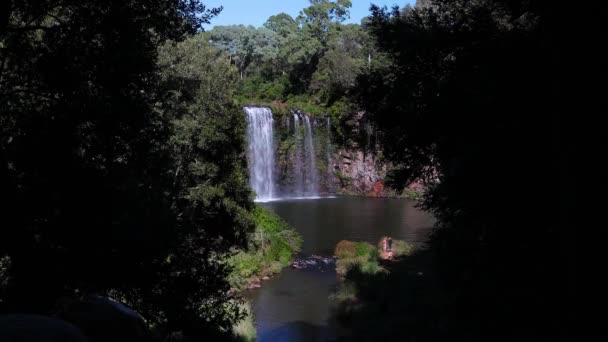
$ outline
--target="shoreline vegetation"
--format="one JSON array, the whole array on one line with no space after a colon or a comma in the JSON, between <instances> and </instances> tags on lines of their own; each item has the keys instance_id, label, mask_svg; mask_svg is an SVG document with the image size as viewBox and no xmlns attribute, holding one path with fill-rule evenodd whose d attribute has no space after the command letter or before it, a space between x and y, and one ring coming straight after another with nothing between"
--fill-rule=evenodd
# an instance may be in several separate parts
<instances>
[{"instance_id":1,"label":"shoreline vegetation","mask_svg":"<svg viewBox=\"0 0 608 342\"><path fill-rule=\"evenodd\" d=\"M399 333L399 321L405 319L402 312L408 312L399 306L407 302L402 299L411 293L401 290L400 286L414 288L420 284L419 279L427 273L417 269L420 265L419 259L425 252L402 240L393 240L393 256L389 257L387 252L383 251L382 242L383 237L376 246L366 242L341 241L336 245L335 253L338 259L336 271L340 279L340 284L331 298L337 302L336 317L340 326L340 334L338 341L348 341L355 340L359 341L378 340ZM388 328L378 332L372 327L382 326ZM404 285L404 279L411 282ZM427 291L421 294L432 293Z\"/></svg>"},{"instance_id":2,"label":"shoreline vegetation","mask_svg":"<svg viewBox=\"0 0 608 342\"><path fill-rule=\"evenodd\" d=\"M234 254L225 261L231 269L228 279L232 289L240 291L247 289L260 287L261 280L266 280L271 276L278 273L284 268L290 266L295 256L300 250L302 242L302 237L277 215L258 205L253 211L256 228L250 237L247 249L234 249Z\"/></svg>"},{"instance_id":3,"label":"shoreline vegetation","mask_svg":"<svg viewBox=\"0 0 608 342\"><path fill-rule=\"evenodd\" d=\"M361 272L367 274L373 274L389 272L389 270L386 266L392 261L398 261L405 257L413 255L414 247L410 244L402 240L393 240L393 253L392 258L388 257L387 252L383 251L382 242L383 237L377 245L375 246L367 242L356 242L345 240L340 241L336 246L334 253L337 258L336 268L336 272L344 282L348 282L350 279L349 275L355 272Z\"/></svg>"},{"instance_id":4,"label":"shoreline vegetation","mask_svg":"<svg viewBox=\"0 0 608 342\"><path fill-rule=\"evenodd\" d=\"M353 197L372 198L379 198L402 199L408 199L416 201L421 201L424 195L424 191L417 191L405 188L400 194L397 190L391 188L385 187L382 193L376 196L374 196L367 194L362 194L350 191L340 191L336 193L336 195Z\"/></svg>"},{"instance_id":5,"label":"shoreline vegetation","mask_svg":"<svg viewBox=\"0 0 608 342\"><path fill-rule=\"evenodd\" d=\"M302 242L302 237L278 216L258 204L253 211L256 229L251 234L247 248L243 250L235 249L233 255L226 260L226 264L231 268L228 278L232 291L241 293L247 290L261 287L262 280L268 280L283 269L290 266L295 256L300 250ZM240 341L254 341L256 337L255 319L251 303L244 299L238 304L244 317L233 326L233 336Z\"/></svg>"}]
</instances>

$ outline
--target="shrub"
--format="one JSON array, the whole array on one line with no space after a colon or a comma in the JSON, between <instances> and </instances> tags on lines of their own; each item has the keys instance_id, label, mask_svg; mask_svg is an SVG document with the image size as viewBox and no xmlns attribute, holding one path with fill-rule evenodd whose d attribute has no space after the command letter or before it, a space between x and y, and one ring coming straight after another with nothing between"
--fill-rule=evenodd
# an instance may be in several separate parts
<instances>
[{"instance_id":1,"label":"shrub","mask_svg":"<svg viewBox=\"0 0 608 342\"><path fill-rule=\"evenodd\" d=\"M351 257L355 255L356 255L356 250L355 243L345 240L341 240L337 245L334 253L338 258L342 258Z\"/></svg>"},{"instance_id":2,"label":"shrub","mask_svg":"<svg viewBox=\"0 0 608 342\"><path fill-rule=\"evenodd\" d=\"M378 249L372 245L368 243L364 242L357 242L356 244L355 242L356 255L359 257L364 257L369 260L377 259L378 255Z\"/></svg>"},{"instance_id":3,"label":"shrub","mask_svg":"<svg viewBox=\"0 0 608 342\"><path fill-rule=\"evenodd\" d=\"M234 287L240 287L245 283L245 279L261 271L262 267L262 256L258 253L250 253L243 251L241 251L227 259L227 263L231 268L232 270L228 278L230 283Z\"/></svg>"},{"instance_id":4,"label":"shrub","mask_svg":"<svg viewBox=\"0 0 608 342\"><path fill-rule=\"evenodd\" d=\"M393 240L392 248L393 252L394 257L406 256L410 256L411 255L413 251L413 247L409 244L402 240Z\"/></svg>"},{"instance_id":5,"label":"shrub","mask_svg":"<svg viewBox=\"0 0 608 342\"><path fill-rule=\"evenodd\" d=\"M228 265L232 270L229 276L229 281L232 287L237 288L241 288L246 285L250 278L254 276L259 277L266 274L272 274L280 272L282 268L290 265L293 259L295 253L299 252L301 247L302 239L300 235L289 227L287 223L277 216L262 207L257 206L254 210L254 217L256 225L256 230L250 237L250 243L249 248L245 251L239 251L226 261Z\"/></svg>"},{"instance_id":6,"label":"shrub","mask_svg":"<svg viewBox=\"0 0 608 342\"><path fill-rule=\"evenodd\" d=\"M384 269L378 263L379 254L378 249L372 244L365 242L354 242L343 240L338 243L335 250L335 253L338 258L336 266L336 272L341 276L345 276L351 269L358 269L360 272L374 274Z\"/></svg>"},{"instance_id":7,"label":"shrub","mask_svg":"<svg viewBox=\"0 0 608 342\"><path fill-rule=\"evenodd\" d=\"M247 342L256 340L256 329L254 324L254 320L253 311L249 302L245 302L238 305L240 309L245 314L244 318L239 321L234 325L233 330L233 334L236 339L240 341L245 341Z\"/></svg>"},{"instance_id":8,"label":"shrub","mask_svg":"<svg viewBox=\"0 0 608 342\"><path fill-rule=\"evenodd\" d=\"M286 230L290 229L289 225L283 220L279 217L261 206L257 206L254 211L254 215L256 226L263 229L268 232L273 232L277 233Z\"/></svg>"}]
</instances>

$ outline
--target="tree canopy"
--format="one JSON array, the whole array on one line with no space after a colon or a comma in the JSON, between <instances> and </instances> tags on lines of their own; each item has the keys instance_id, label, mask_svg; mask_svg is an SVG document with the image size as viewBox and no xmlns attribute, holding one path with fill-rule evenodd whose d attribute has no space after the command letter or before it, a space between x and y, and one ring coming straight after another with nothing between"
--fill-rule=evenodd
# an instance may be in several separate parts
<instances>
[{"instance_id":1,"label":"tree canopy","mask_svg":"<svg viewBox=\"0 0 608 342\"><path fill-rule=\"evenodd\" d=\"M232 246L244 244L246 233L252 229L251 196L246 180L241 112L230 100L236 86L236 71L200 37L186 39L221 10L206 8L200 1L130 1L90 2L59 0L10 2L0 24L0 196L4 207L0 235L1 277L0 310L12 312L47 313L54 311L60 298L92 294L111 295L132 306L163 333L181 331L192 337L229 331L239 313L231 303L223 258Z\"/></svg>"},{"instance_id":2,"label":"tree canopy","mask_svg":"<svg viewBox=\"0 0 608 342\"><path fill-rule=\"evenodd\" d=\"M562 338L572 325L561 303L573 298L569 280L573 277L568 235L563 230L555 208L566 210L564 198L573 195L573 189L557 189L562 180L556 170L570 167L559 162L572 153L562 145L557 110L562 88L556 72L555 43L556 21L543 4L524 1L461 1L431 0L412 8L390 10L373 7L371 20L367 24L381 50L386 53L389 63L374 66L359 77L356 92L359 105L366 110L381 133L381 144L386 155L397 167L393 172L391 185L404 187L418 176L426 179L431 187L425 199L425 207L437 216L439 223L429 245L435 283L421 280L425 289L440 287L440 291L403 295L413 301L400 328L418 339L435 340L468 340L507 339L530 340Z\"/></svg>"}]
</instances>

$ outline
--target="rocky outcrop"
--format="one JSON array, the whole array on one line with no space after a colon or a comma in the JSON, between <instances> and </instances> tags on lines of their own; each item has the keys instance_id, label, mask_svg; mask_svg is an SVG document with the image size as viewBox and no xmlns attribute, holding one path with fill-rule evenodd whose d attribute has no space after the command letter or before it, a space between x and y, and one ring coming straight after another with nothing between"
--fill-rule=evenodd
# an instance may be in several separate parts
<instances>
[{"instance_id":1,"label":"rocky outcrop","mask_svg":"<svg viewBox=\"0 0 608 342\"><path fill-rule=\"evenodd\" d=\"M292 263L292 267L298 270L311 269L323 271L331 270L335 267L336 257L327 257L316 255L312 255L310 256L300 256L296 257Z\"/></svg>"},{"instance_id":2,"label":"rocky outcrop","mask_svg":"<svg viewBox=\"0 0 608 342\"><path fill-rule=\"evenodd\" d=\"M387 165L381 161L372 153L365 153L360 150L356 150L344 148L338 150L334 157L334 168L337 175L340 190L344 193L361 195L378 197L383 196L384 188L383 182L387 171Z\"/></svg>"}]
</instances>

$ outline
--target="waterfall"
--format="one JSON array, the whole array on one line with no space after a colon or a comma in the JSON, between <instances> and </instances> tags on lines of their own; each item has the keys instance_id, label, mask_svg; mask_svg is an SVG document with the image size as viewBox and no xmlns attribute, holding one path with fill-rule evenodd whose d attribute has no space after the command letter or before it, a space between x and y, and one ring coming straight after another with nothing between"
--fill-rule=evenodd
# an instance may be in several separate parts
<instances>
[{"instance_id":1,"label":"waterfall","mask_svg":"<svg viewBox=\"0 0 608 342\"><path fill-rule=\"evenodd\" d=\"M244 111L246 115L248 127L247 131L248 139L248 153L249 165L250 185L256 194L256 200L261 201L265 201L273 199L274 191L274 183L275 149L273 133L273 118L271 110L268 108L245 107Z\"/></svg>"},{"instance_id":2,"label":"waterfall","mask_svg":"<svg viewBox=\"0 0 608 342\"><path fill-rule=\"evenodd\" d=\"M295 181L294 191L293 195L300 197L304 195L304 189L303 185L304 181L304 174L302 153L301 144L302 139L301 137L300 122L298 114L294 114L294 134L295 144L294 167L293 174Z\"/></svg>"},{"instance_id":3,"label":"waterfall","mask_svg":"<svg viewBox=\"0 0 608 342\"><path fill-rule=\"evenodd\" d=\"M306 115L298 113L293 115L294 127L293 139L294 143L290 154L283 153L278 160L276 156L278 149L275 145L273 127L274 123L272 111L268 108L250 107L244 107L247 123L249 181L251 187L256 194L256 201L268 201L278 199L282 197L315 198L319 196L319 177L316 162L315 144L313 140L313 130L310 118ZM331 157L330 137L327 136L327 156L329 165ZM285 117L279 125L290 129L290 117ZM276 136L284 136L283 132ZM287 177L282 173L288 172Z\"/></svg>"},{"instance_id":4,"label":"waterfall","mask_svg":"<svg viewBox=\"0 0 608 342\"><path fill-rule=\"evenodd\" d=\"M327 169L327 189L330 193L334 191L335 178L331 155L332 153L331 136L331 125L330 118L328 115L326 125L327 127L326 136L326 147Z\"/></svg>"},{"instance_id":5,"label":"waterfall","mask_svg":"<svg viewBox=\"0 0 608 342\"><path fill-rule=\"evenodd\" d=\"M313 141L312 138L312 130L309 118L306 114L304 117L305 121L306 131L305 139L307 159L308 164L307 167L307 185L309 191L305 194L308 196L318 196L318 171L316 165L316 159Z\"/></svg>"}]
</instances>

